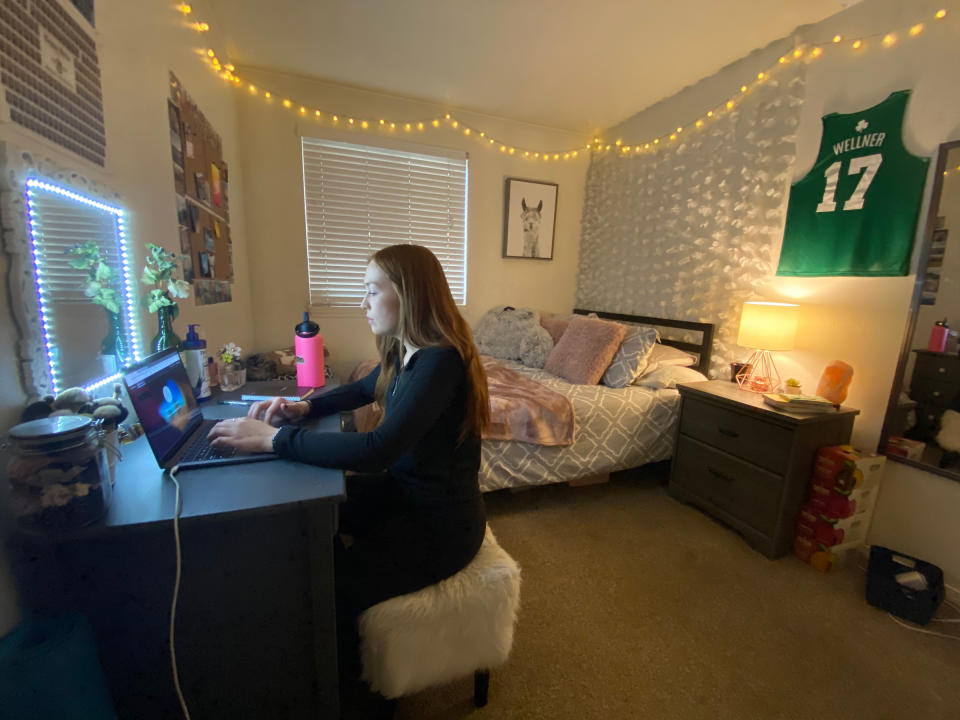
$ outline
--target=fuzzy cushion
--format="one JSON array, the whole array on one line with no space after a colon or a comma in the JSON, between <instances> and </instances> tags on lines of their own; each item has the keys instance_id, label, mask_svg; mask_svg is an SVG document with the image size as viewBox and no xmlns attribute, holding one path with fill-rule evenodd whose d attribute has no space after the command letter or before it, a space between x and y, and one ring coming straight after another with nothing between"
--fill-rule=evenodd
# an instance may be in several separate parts
<instances>
[{"instance_id":1,"label":"fuzzy cushion","mask_svg":"<svg viewBox=\"0 0 960 720\"><path fill-rule=\"evenodd\" d=\"M408 694L502 664L507 660L511 649L519 603L521 576L519 566L497 543L488 525L485 538L477 555L464 569L441 582L418 591L386 600L363 612L359 619L363 668L362 678L388 699Z\"/></svg>"},{"instance_id":2,"label":"fuzzy cushion","mask_svg":"<svg viewBox=\"0 0 960 720\"><path fill-rule=\"evenodd\" d=\"M573 384L594 385L598 383L617 351L626 333L626 328L622 324L578 315L572 318L566 331L551 352L544 367L547 372L562 378Z\"/></svg>"},{"instance_id":3,"label":"fuzzy cushion","mask_svg":"<svg viewBox=\"0 0 960 720\"><path fill-rule=\"evenodd\" d=\"M646 374L637 380L635 384L652 389L662 389L675 388L678 382L683 383L702 382L709 379L703 374L689 367L670 365L661 367L652 373Z\"/></svg>"},{"instance_id":4,"label":"fuzzy cushion","mask_svg":"<svg viewBox=\"0 0 960 720\"><path fill-rule=\"evenodd\" d=\"M554 344L558 343L563 334L567 330L572 315L542 314L540 320L541 326L545 328L550 334Z\"/></svg>"},{"instance_id":5,"label":"fuzzy cushion","mask_svg":"<svg viewBox=\"0 0 960 720\"><path fill-rule=\"evenodd\" d=\"M947 451L960 452L960 413L950 409L946 409L943 414L940 421L941 427L935 439L937 444L943 449Z\"/></svg>"},{"instance_id":6,"label":"fuzzy cushion","mask_svg":"<svg viewBox=\"0 0 960 720\"><path fill-rule=\"evenodd\" d=\"M638 377L642 374L647 364L647 359L657 342L659 335L655 328L648 326L627 325L626 334L613 359L603 375L603 384L615 388L623 388L628 386Z\"/></svg>"},{"instance_id":7,"label":"fuzzy cushion","mask_svg":"<svg viewBox=\"0 0 960 720\"><path fill-rule=\"evenodd\" d=\"M697 364L697 359L692 355L676 348L657 342L647 358L647 365L640 377L654 372L662 367L669 366L675 366L690 367ZM637 380L633 384L640 384Z\"/></svg>"},{"instance_id":8,"label":"fuzzy cushion","mask_svg":"<svg viewBox=\"0 0 960 720\"><path fill-rule=\"evenodd\" d=\"M474 340L480 353L497 358L519 361L527 367L542 368L553 347L553 342L549 332L540 325L539 313L529 308L514 308L507 306L497 306L488 311L481 317L473 331Z\"/></svg>"}]
</instances>

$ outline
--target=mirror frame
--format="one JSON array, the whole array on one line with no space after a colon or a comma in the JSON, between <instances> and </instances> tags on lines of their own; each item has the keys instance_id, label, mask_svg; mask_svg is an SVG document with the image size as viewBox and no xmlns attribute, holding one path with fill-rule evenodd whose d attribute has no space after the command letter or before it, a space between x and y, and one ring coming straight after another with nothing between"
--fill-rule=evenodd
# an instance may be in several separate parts
<instances>
[{"instance_id":1,"label":"mirror frame","mask_svg":"<svg viewBox=\"0 0 960 720\"><path fill-rule=\"evenodd\" d=\"M33 179L53 184L91 201L104 204L120 211L104 210L116 216L117 238L121 259L124 329L134 357L139 359L142 347L135 291L137 280L133 270L130 240L126 235L119 195L78 173L60 167L53 159L36 157L32 152L19 149L6 142L0 142L0 218L2 222L3 247L9 258L8 287L13 318L19 333L17 356L23 390L29 399L56 393L44 322L44 306L38 290L27 198L27 181ZM117 379L119 375L92 379L84 386L90 391Z\"/></svg>"},{"instance_id":2,"label":"mirror frame","mask_svg":"<svg viewBox=\"0 0 960 720\"><path fill-rule=\"evenodd\" d=\"M940 144L937 151L936 164L922 243L919 252L914 285L905 331L902 339L899 357L878 444L878 452L885 455L889 459L928 472L955 480L960 481L960 472L908 459L902 456L886 454L886 444L892 415L896 408L903 385L905 372L918 317L923 284L923 276L919 269L926 268L929 258L936 219L936 213L942 193L948 152L960 146L960 139Z\"/></svg>"}]
</instances>

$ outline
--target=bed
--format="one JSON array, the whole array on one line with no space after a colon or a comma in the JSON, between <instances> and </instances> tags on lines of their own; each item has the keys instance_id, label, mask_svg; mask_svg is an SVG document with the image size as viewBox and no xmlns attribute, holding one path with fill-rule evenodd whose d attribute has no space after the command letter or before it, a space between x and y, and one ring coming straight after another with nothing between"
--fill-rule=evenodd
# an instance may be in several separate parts
<instances>
[{"instance_id":1,"label":"bed","mask_svg":"<svg viewBox=\"0 0 960 720\"><path fill-rule=\"evenodd\" d=\"M674 388L654 389L635 385L619 388L571 383L544 370L525 366L516 360L484 358L486 364L493 362L566 398L573 412L572 442L566 445L542 444L514 440L483 438L480 478L481 490L485 492L566 482L580 483L601 481L610 473L668 459L672 454L680 404L679 392ZM658 329L661 343L689 353L696 361L692 368L706 375L709 367L714 328L713 324L579 309L573 310L576 315L593 315L627 325L647 325ZM362 430L375 426L376 416L368 407L354 414L357 428ZM359 377L373 366L365 363L357 368L352 377Z\"/></svg>"}]
</instances>

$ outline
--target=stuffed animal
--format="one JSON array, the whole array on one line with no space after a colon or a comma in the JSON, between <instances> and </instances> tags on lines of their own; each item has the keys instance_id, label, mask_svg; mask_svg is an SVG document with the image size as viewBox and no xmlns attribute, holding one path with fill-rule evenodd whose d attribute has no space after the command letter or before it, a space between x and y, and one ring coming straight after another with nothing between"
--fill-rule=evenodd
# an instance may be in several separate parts
<instances>
[{"instance_id":1,"label":"stuffed animal","mask_svg":"<svg viewBox=\"0 0 960 720\"><path fill-rule=\"evenodd\" d=\"M541 368L545 365L547 358L553 347L553 341L549 332L540 325L539 312L529 308L515 308L508 306L496 306L485 313L474 327L474 339L480 353L501 359L516 360L529 367Z\"/></svg>"}]
</instances>

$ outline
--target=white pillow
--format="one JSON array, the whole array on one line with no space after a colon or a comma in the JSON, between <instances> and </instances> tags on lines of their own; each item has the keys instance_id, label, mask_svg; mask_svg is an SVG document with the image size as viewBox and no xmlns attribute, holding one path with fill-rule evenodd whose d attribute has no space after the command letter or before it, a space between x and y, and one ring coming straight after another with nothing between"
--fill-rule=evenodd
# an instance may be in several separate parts
<instances>
[{"instance_id":1,"label":"white pillow","mask_svg":"<svg viewBox=\"0 0 960 720\"><path fill-rule=\"evenodd\" d=\"M660 343L656 343L647 359L647 365L643 372L643 376L666 366L676 366L689 367L697 364L697 359L693 356L674 347Z\"/></svg>"},{"instance_id":2,"label":"white pillow","mask_svg":"<svg viewBox=\"0 0 960 720\"><path fill-rule=\"evenodd\" d=\"M709 379L699 372L688 367L675 365L667 365L641 377L634 384L653 389L675 388L677 383L701 382Z\"/></svg>"},{"instance_id":3,"label":"white pillow","mask_svg":"<svg viewBox=\"0 0 960 720\"><path fill-rule=\"evenodd\" d=\"M655 328L648 326L640 326L626 325L627 333L603 376L602 381L606 386L617 388L624 388L631 384L646 369L647 359L657 342L658 333Z\"/></svg>"}]
</instances>

